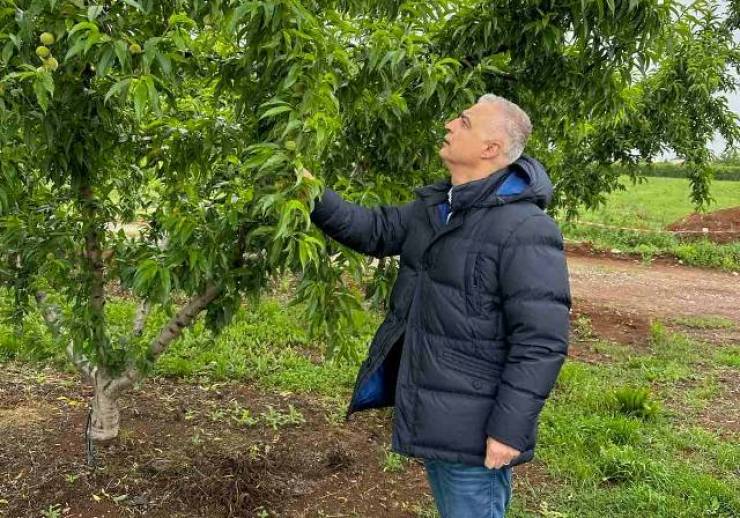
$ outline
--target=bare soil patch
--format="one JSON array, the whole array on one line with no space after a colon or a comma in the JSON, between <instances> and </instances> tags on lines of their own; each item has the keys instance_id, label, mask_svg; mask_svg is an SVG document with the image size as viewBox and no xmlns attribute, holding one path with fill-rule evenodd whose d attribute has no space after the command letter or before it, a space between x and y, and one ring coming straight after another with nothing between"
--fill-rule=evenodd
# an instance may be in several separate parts
<instances>
[{"instance_id":1,"label":"bare soil patch","mask_svg":"<svg viewBox=\"0 0 740 518\"><path fill-rule=\"evenodd\" d=\"M330 422L325 403L305 395L274 393L241 383L189 383L158 378L147 380L141 389L128 393L121 401L121 431L118 441L97 449L97 468L86 466L83 436L90 388L80 385L75 376L43 368L43 377L32 367L9 363L0 372L0 495L0 517L39 517L44 510L55 509L64 517L140 516L155 517L359 516L414 517L433 505L421 463L410 460L402 472L383 471L383 459L390 437L390 411L358 413L349 423ZM305 423L287 426L246 426L237 422L239 413L227 409L249 410L253 417L272 410L285 412L290 403L302 413ZM514 488L533 485L543 478L542 469L534 464L516 468ZM43 420L20 422L16 416L30 408L43 409Z\"/></svg>"},{"instance_id":2,"label":"bare soil patch","mask_svg":"<svg viewBox=\"0 0 740 518\"><path fill-rule=\"evenodd\" d=\"M79 384L74 376L46 370L41 378L30 368L7 363L0 373L0 430L4 437L0 444L0 494L7 502L0 505L0 515L13 517L36 516L53 506L65 517L120 516L142 515L155 517L277 516L410 516L432 503L421 466L411 461L403 473L384 473L381 461L391 432L388 412L364 413L348 423L329 423L325 404L309 396L266 392L245 384L200 384L153 379L122 399L121 435L114 444L98 448L96 469L86 467L83 436L90 389ZM291 403L306 419L303 424L267 426L261 423L249 426L237 421L246 409L253 416L273 412L286 414Z\"/></svg>"},{"instance_id":3,"label":"bare soil patch","mask_svg":"<svg viewBox=\"0 0 740 518\"><path fill-rule=\"evenodd\" d=\"M740 239L740 207L734 207L707 213L693 213L669 225L667 229L673 231L689 231L682 237L689 238L700 238L705 236L710 240L719 243L728 243Z\"/></svg>"},{"instance_id":4,"label":"bare soil patch","mask_svg":"<svg viewBox=\"0 0 740 518\"><path fill-rule=\"evenodd\" d=\"M595 307L607 308L611 311L625 312L646 319L658 318L667 320L678 317L703 316L710 313L740 324L740 276L730 273L673 265L655 264L647 265L632 261L615 260L611 258L574 255L568 255L572 295L577 299L585 300Z\"/></svg>"},{"instance_id":5,"label":"bare soil patch","mask_svg":"<svg viewBox=\"0 0 740 518\"><path fill-rule=\"evenodd\" d=\"M573 300L571 314L571 332L568 351L568 356L578 361L595 364L608 362L612 360L609 354L601 352L594 345L600 341L604 340L630 346L636 350L646 350L650 335L650 319L636 313L592 304L588 300L577 298Z\"/></svg>"},{"instance_id":6,"label":"bare soil patch","mask_svg":"<svg viewBox=\"0 0 740 518\"><path fill-rule=\"evenodd\" d=\"M648 316L620 308L612 308L605 306L596 305L584 299L576 298L573 303L571 319L575 321L582 317L587 318L594 335L601 339L634 346L642 346L649 340L650 332L650 320Z\"/></svg>"}]
</instances>

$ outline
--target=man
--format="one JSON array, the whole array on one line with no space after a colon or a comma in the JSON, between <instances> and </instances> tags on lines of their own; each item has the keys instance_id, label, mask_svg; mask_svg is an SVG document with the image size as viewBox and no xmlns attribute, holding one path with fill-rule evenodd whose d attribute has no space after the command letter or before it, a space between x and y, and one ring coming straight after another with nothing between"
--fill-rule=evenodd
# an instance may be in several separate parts
<instances>
[{"instance_id":1,"label":"man","mask_svg":"<svg viewBox=\"0 0 740 518\"><path fill-rule=\"evenodd\" d=\"M416 190L417 200L403 206L368 209L346 202L328 188L312 213L312 219L327 235L356 250L377 257L400 255L400 271L391 296L389 313L373 339L368 356L360 369L347 416L359 410L395 405L392 450L424 460L433 493L442 518L503 517L511 495L511 467L533 459L539 413L555 381L567 351L570 294L562 236L554 221L543 211L552 197L552 185L540 163L521 154L532 128L528 117L519 107L507 100L489 93L445 126L447 133L439 153L450 174L451 179Z\"/></svg>"}]
</instances>

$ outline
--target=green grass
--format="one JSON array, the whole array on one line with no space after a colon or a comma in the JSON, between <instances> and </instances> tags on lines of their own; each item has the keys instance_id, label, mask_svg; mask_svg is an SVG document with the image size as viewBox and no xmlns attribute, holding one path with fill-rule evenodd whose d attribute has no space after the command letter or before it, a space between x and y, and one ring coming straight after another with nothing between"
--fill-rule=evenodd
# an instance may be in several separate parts
<instances>
[{"instance_id":1,"label":"green grass","mask_svg":"<svg viewBox=\"0 0 740 518\"><path fill-rule=\"evenodd\" d=\"M582 212L579 221L618 227L660 231L669 224L692 213L694 209L689 199L689 183L687 179L669 178L648 178L645 182L634 185L625 176L626 190L613 193L609 196L605 205L599 209ZM670 234L609 229L574 223L563 225L564 235L570 239L591 242L596 248L609 250L616 249L624 252L640 254L647 260L659 255L673 256L687 264L733 270L740 270L740 242L718 245L705 239L684 240ZM707 210L712 211L740 205L740 181L713 181L711 193L715 201Z\"/></svg>"},{"instance_id":2,"label":"green grass","mask_svg":"<svg viewBox=\"0 0 740 518\"><path fill-rule=\"evenodd\" d=\"M622 177L627 190L614 192L609 196L605 208L582 213L581 220L607 224L659 230L671 223L693 212L694 208L689 198L690 188L688 180L677 178L649 178L644 182L633 185L627 177ZM740 182L732 181L713 181L710 192L715 201L707 210L711 211L740 206Z\"/></svg>"},{"instance_id":3,"label":"green grass","mask_svg":"<svg viewBox=\"0 0 740 518\"><path fill-rule=\"evenodd\" d=\"M726 317L714 315L704 315L700 316L683 317L674 319L674 322L683 326L696 329L734 329L735 323Z\"/></svg>"},{"instance_id":4,"label":"green grass","mask_svg":"<svg viewBox=\"0 0 740 518\"><path fill-rule=\"evenodd\" d=\"M740 369L740 346L735 346L717 350L714 355L714 360L718 363L725 366L734 368L736 369Z\"/></svg>"},{"instance_id":5,"label":"green grass","mask_svg":"<svg viewBox=\"0 0 740 518\"><path fill-rule=\"evenodd\" d=\"M646 165L641 166L640 170L642 174L648 177L656 177L687 178L687 169L681 165L668 162L658 162L649 167ZM740 181L740 164L736 160L728 162L714 162L709 166L715 180L725 180Z\"/></svg>"},{"instance_id":6,"label":"green grass","mask_svg":"<svg viewBox=\"0 0 740 518\"><path fill-rule=\"evenodd\" d=\"M547 502L551 516L599 517L610 516L692 517L697 516L737 516L740 512L740 480L737 474L740 445L692 424L692 411L698 411L710 404L718 391L713 372L722 367L717 363L705 364L711 347L669 332L659 323L653 327L650 352L607 364L597 365L569 362L564 366L551 399L546 404L540 420L538 456L545 463L549 479L558 481L555 487L549 484L531 488L525 500L513 508L511 517L533 516L524 509L538 508L540 502ZM643 412L645 402L665 402L658 411Z\"/></svg>"},{"instance_id":7,"label":"green grass","mask_svg":"<svg viewBox=\"0 0 740 518\"><path fill-rule=\"evenodd\" d=\"M322 347L312 342L303 325L299 307L284 307L274 300L266 300L261 303L242 307L231 324L220 334L215 336L204 328L200 323L184 334L156 364L155 374L174 377L205 377L216 380L233 379L257 381L262 386L286 391L314 393L323 396L335 396L338 392L346 394L352 389L358 365L345 361L323 362L321 354ZM370 340L377 320L375 315L369 315L368 320L362 329L366 345Z\"/></svg>"}]
</instances>

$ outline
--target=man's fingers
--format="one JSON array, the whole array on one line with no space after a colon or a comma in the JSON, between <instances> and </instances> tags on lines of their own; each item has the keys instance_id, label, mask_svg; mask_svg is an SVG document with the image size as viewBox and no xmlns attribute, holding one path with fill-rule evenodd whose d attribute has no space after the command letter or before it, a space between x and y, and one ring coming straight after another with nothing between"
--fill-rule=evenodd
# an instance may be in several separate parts
<instances>
[{"instance_id":1,"label":"man's fingers","mask_svg":"<svg viewBox=\"0 0 740 518\"><path fill-rule=\"evenodd\" d=\"M509 466L513 459L513 457L505 456L490 456L490 455L486 457L484 464L486 468L491 469L500 469L504 467Z\"/></svg>"},{"instance_id":2,"label":"man's fingers","mask_svg":"<svg viewBox=\"0 0 740 518\"><path fill-rule=\"evenodd\" d=\"M510 461L507 462L505 459L497 457L493 458L486 458L484 465L489 469L500 469L504 466L508 465Z\"/></svg>"}]
</instances>

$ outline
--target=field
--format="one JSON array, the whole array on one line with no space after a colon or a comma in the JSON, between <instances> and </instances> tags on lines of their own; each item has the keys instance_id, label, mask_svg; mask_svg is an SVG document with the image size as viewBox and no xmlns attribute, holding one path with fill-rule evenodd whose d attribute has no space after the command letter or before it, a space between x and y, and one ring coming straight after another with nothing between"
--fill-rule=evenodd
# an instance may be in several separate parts
<instances>
[{"instance_id":1,"label":"field","mask_svg":"<svg viewBox=\"0 0 740 518\"><path fill-rule=\"evenodd\" d=\"M97 450L97 469L86 467L82 435L89 392L49 348L40 322L29 321L27 338L12 341L9 328L1 330L4 365L0 375L0 431L5 439L0 447L0 511L6 516L291 516L435 516L420 464L389 453L390 412L366 412L345 423L343 415L357 364L321 362L320 345L308 341L295 307L285 307L285 290L270 297L242 309L235 324L217 338L196 325L157 365L155 376L124 398L121 438L117 443ZM740 511L738 388L740 380L738 294L729 287L730 274L575 255L569 258L575 303L570 358L541 417L538 457L533 463L516 469L512 516L736 516ZM134 306L121 297L108 307L111 320L123 323L134 314ZM670 283L678 283L697 297L689 307ZM363 339L368 339L381 315L368 313ZM644 291L657 293L655 300L645 296Z\"/></svg>"},{"instance_id":2,"label":"field","mask_svg":"<svg viewBox=\"0 0 740 518\"><path fill-rule=\"evenodd\" d=\"M588 241L601 250L615 250L639 255L647 260L660 256L670 257L689 265L720 268L730 271L740 270L740 244L736 241L719 245L702 237L697 239L682 239L664 232L667 226L692 213L693 208L689 198L689 183L687 179L650 177L642 183L634 185L625 177L626 190L613 193L603 208L582 212L578 222L563 227L567 238L578 241ZM711 191L715 202L707 208L708 212L740 206L740 181L713 181ZM637 230L622 230L589 225L593 224Z\"/></svg>"}]
</instances>

